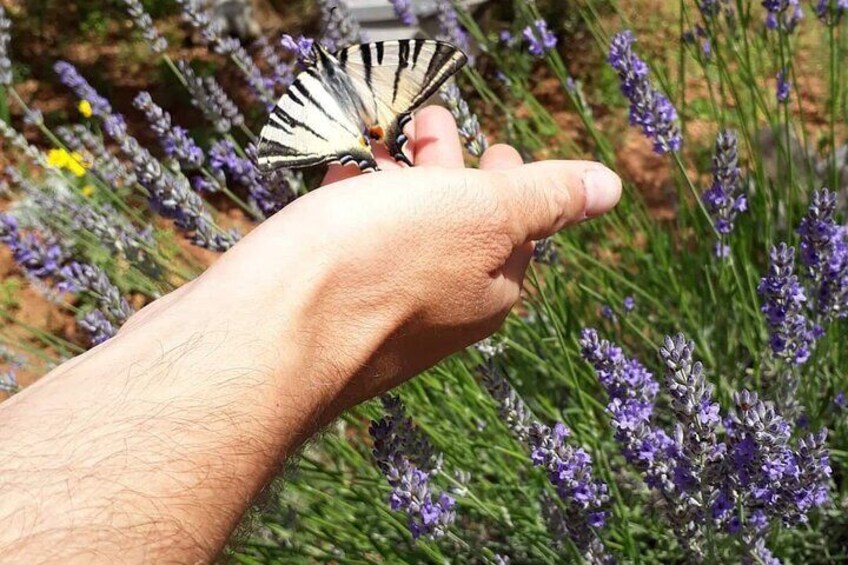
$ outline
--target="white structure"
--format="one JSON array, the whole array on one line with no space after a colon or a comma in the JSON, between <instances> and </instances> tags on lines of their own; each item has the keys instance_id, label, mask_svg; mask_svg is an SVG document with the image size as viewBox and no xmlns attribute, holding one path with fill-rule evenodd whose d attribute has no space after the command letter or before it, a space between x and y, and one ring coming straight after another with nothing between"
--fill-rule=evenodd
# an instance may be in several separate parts
<instances>
[{"instance_id":1,"label":"white structure","mask_svg":"<svg viewBox=\"0 0 848 565\"><path fill-rule=\"evenodd\" d=\"M389 0L342 0L350 12L366 33L369 41L412 38L421 35L423 31L427 34L434 35L437 28L435 0L411 0L419 21L419 27L407 27L396 18L393 8ZM471 9L487 0L465 0L464 4Z\"/></svg>"}]
</instances>

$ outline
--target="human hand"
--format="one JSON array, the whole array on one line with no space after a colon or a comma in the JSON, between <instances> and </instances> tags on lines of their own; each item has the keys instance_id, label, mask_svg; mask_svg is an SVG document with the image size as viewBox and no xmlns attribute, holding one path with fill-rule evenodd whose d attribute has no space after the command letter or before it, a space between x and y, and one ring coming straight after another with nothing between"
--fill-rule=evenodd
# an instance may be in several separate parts
<instances>
[{"instance_id":1,"label":"human hand","mask_svg":"<svg viewBox=\"0 0 848 565\"><path fill-rule=\"evenodd\" d=\"M524 165L516 150L506 145L493 146L481 157L479 170L464 168L462 150L452 115L440 107L429 107L419 112L409 134L415 169L402 168L384 154L377 157L383 171L362 176L352 167L330 169L323 187L303 197L261 226L225 256L196 283L199 304L228 305L224 313L217 309L208 324L242 327L272 350L288 351L289 360L296 356L303 368L285 378L300 378L304 394L318 394L330 417L353 404L391 388L443 358L495 332L519 296L524 275L533 251L533 241L550 235L566 225L608 211L620 197L620 181L616 175L596 162L556 161ZM193 313L184 319L203 318Z\"/></svg>"}]
</instances>

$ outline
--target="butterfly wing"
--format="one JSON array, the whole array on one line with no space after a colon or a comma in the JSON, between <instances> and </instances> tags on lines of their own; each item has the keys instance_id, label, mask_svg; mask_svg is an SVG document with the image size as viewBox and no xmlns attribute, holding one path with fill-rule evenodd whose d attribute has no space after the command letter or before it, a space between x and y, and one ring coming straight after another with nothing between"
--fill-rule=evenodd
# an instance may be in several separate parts
<instances>
[{"instance_id":1,"label":"butterfly wing","mask_svg":"<svg viewBox=\"0 0 848 565\"><path fill-rule=\"evenodd\" d=\"M383 131L383 138L390 153L396 159L411 164L403 153L403 146L407 141L403 133L403 127L411 118L411 113L418 108L431 96L454 74L466 64L467 56L448 42L415 39L379 42L348 47L335 54L335 58L358 92L360 100L372 103L371 107L366 107L367 114L376 119L369 126L378 125Z\"/></svg>"},{"instance_id":2,"label":"butterfly wing","mask_svg":"<svg viewBox=\"0 0 848 565\"><path fill-rule=\"evenodd\" d=\"M338 63L332 55L320 50L315 63L300 74L277 103L261 132L257 153L257 162L261 169L266 171L282 168L291 168L338 162L344 164L354 162L363 170L377 169L368 141L363 136L366 126L360 112L363 102L345 74L340 71Z\"/></svg>"}]
</instances>

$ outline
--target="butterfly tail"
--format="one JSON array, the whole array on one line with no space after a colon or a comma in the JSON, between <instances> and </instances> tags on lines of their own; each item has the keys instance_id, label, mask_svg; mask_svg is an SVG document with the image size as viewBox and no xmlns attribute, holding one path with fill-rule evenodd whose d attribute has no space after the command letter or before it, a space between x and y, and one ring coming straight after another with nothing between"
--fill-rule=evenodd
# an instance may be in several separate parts
<instances>
[{"instance_id":1,"label":"butterfly tail","mask_svg":"<svg viewBox=\"0 0 848 565\"><path fill-rule=\"evenodd\" d=\"M410 113L405 113L398 116L387 129L385 136L385 144L390 155L398 162L402 162L411 167L414 166L412 162L405 154L403 150L408 141L408 137L403 132L403 127L413 119Z\"/></svg>"}]
</instances>

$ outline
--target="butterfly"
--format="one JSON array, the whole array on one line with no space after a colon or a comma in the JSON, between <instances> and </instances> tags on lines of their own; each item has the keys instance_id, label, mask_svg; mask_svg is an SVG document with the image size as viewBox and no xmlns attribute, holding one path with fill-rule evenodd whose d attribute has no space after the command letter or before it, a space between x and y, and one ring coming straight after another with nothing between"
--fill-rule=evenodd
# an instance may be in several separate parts
<instances>
[{"instance_id":1,"label":"butterfly","mask_svg":"<svg viewBox=\"0 0 848 565\"><path fill-rule=\"evenodd\" d=\"M378 168L369 141L383 142L393 159L413 166L402 150L408 140L402 129L412 118L412 112L418 108L467 62L466 55L451 44L439 41L414 39L378 42L351 46L332 54L317 43L313 47L311 59L277 103L261 132L257 152L257 163L263 171L338 163L344 165L355 163L361 171L374 171Z\"/></svg>"}]
</instances>

